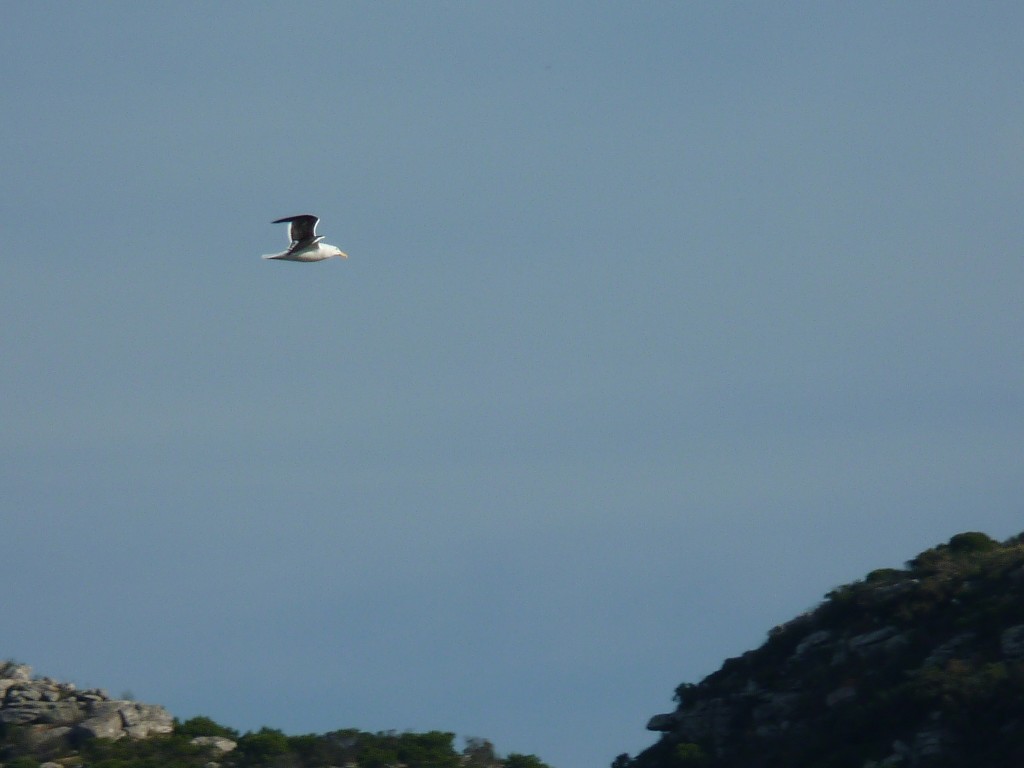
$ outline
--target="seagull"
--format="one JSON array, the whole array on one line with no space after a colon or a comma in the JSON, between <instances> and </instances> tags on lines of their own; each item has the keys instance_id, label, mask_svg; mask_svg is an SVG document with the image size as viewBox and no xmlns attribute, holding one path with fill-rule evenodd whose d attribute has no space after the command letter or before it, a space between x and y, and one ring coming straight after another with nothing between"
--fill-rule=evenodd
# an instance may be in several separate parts
<instances>
[{"instance_id":1,"label":"seagull","mask_svg":"<svg viewBox=\"0 0 1024 768\"><path fill-rule=\"evenodd\" d=\"M278 254L264 255L263 259L285 260L305 262L321 261L333 257L349 258L346 254L335 246L321 242L325 237L314 234L319 219L316 215L302 214L275 220L271 223L289 223L290 246L287 250Z\"/></svg>"}]
</instances>

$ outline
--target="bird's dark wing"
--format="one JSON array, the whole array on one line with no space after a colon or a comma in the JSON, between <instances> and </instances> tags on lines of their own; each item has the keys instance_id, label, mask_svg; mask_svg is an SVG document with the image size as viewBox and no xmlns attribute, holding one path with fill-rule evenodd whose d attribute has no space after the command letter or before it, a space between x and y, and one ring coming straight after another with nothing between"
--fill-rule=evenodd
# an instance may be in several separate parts
<instances>
[{"instance_id":1,"label":"bird's dark wing","mask_svg":"<svg viewBox=\"0 0 1024 768\"><path fill-rule=\"evenodd\" d=\"M314 239L316 226L319 220L317 216L305 214L282 218L271 223L290 223L289 235L293 245L306 242Z\"/></svg>"}]
</instances>

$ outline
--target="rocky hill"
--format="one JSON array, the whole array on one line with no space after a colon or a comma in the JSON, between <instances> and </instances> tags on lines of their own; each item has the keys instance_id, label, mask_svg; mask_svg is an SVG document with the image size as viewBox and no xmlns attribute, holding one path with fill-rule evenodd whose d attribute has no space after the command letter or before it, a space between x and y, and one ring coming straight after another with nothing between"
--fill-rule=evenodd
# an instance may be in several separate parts
<instances>
[{"instance_id":1,"label":"rocky hill","mask_svg":"<svg viewBox=\"0 0 1024 768\"><path fill-rule=\"evenodd\" d=\"M762 647L726 661L719 670L698 683L680 685L676 690L677 709L651 718L647 729L661 733L658 742L634 758L622 754L612 765L618 768L879 768L886 766L942 768L1006 768L1024 765L1024 534L1001 543L974 532L960 534L908 562L906 568L873 571L864 580L832 590L819 607L772 630Z\"/></svg>"},{"instance_id":2,"label":"rocky hill","mask_svg":"<svg viewBox=\"0 0 1024 768\"><path fill-rule=\"evenodd\" d=\"M125 737L140 739L159 734L172 732L173 718L163 707L138 703L133 701L112 699L101 689L78 690L74 684L58 682L50 678L34 678L28 665L0 662L0 723L6 732L17 732L24 751L58 752L74 743L93 738L118 739Z\"/></svg>"},{"instance_id":3,"label":"rocky hill","mask_svg":"<svg viewBox=\"0 0 1024 768\"><path fill-rule=\"evenodd\" d=\"M501 758L487 739L467 738L464 750L458 751L453 747L454 733L434 731L425 733L397 732L366 733L351 728L322 734L290 736L270 727L242 734L202 716L180 723L161 706L112 698L100 689L79 690L74 684L33 676L29 665L0 661L0 768L264 768L319 768L329 766L360 768L548 768L537 756L513 753Z\"/></svg>"}]
</instances>

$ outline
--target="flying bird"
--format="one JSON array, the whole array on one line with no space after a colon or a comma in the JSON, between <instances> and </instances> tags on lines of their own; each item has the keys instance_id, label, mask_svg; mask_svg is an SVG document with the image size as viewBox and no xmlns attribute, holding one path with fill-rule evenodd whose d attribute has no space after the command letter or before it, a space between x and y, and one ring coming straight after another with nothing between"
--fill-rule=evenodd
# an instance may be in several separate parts
<instances>
[{"instance_id":1,"label":"flying bird","mask_svg":"<svg viewBox=\"0 0 1024 768\"><path fill-rule=\"evenodd\" d=\"M349 258L346 254L336 247L322 242L325 237L314 234L319 220L317 216L309 214L302 214L278 219L271 223L289 223L290 246L287 250L278 254L264 255L263 259L285 260L305 262L321 261L333 257Z\"/></svg>"}]
</instances>

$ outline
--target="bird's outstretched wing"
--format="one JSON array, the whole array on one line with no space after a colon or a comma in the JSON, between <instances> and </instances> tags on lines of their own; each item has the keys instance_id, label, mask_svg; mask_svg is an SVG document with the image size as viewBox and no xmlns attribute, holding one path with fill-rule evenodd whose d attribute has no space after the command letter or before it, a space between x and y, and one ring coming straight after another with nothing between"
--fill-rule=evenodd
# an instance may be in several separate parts
<instances>
[{"instance_id":1,"label":"bird's outstretched wing","mask_svg":"<svg viewBox=\"0 0 1024 768\"><path fill-rule=\"evenodd\" d=\"M316 241L315 229L319 220L317 216L309 214L302 214L278 219L271 223L290 223L289 234L291 243L289 251L302 247Z\"/></svg>"}]
</instances>

